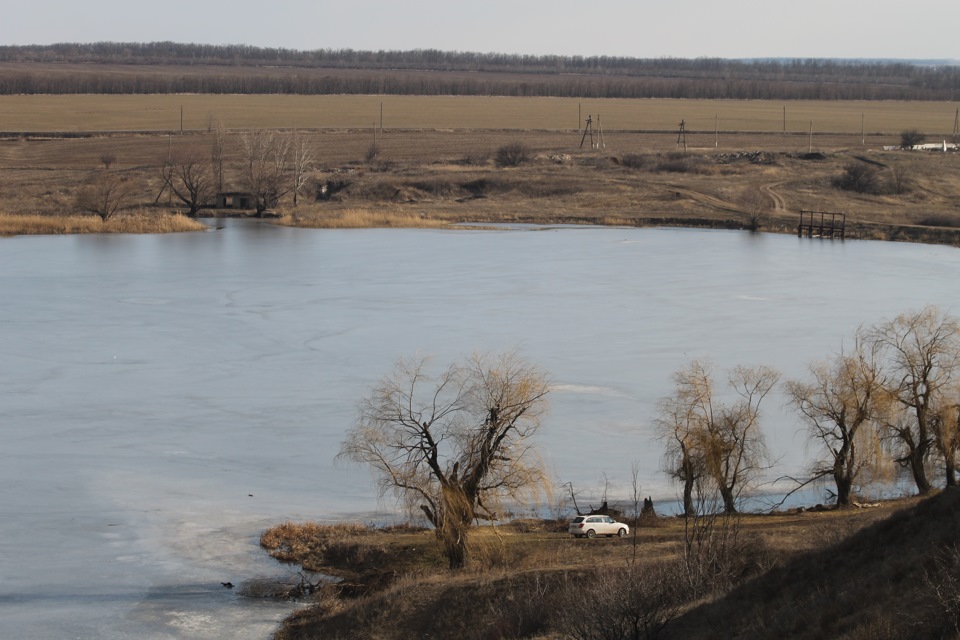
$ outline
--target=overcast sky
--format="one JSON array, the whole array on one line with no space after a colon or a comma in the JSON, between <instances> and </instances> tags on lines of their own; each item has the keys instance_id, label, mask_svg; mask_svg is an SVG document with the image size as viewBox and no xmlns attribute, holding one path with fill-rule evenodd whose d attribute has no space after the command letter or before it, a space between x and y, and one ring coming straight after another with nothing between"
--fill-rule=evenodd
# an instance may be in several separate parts
<instances>
[{"instance_id":1,"label":"overcast sky","mask_svg":"<svg viewBox=\"0 0 960 640\"><path fill-rule=\"evenodd\" d=\"M162 3L121 0L13 0L5 5L0 22L0 44L41 44L62 42L131 41L166 41L220 44L240 44L308 50L317 49L402 50L427 48L454 51L645 57L746 57L960 59L956 29L960 21L960 3L956 0L754 0L604 0L493 0L466 2L455 0L343 0L337 3L326 0L168 0Z\"/></svg>"}]
</instances>

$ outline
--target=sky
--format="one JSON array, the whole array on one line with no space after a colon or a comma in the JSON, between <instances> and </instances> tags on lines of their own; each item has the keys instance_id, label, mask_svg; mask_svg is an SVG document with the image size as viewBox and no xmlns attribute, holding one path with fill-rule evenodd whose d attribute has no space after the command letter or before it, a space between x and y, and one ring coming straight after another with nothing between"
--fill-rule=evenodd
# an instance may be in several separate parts
<instances>
[{"instance_id":1,"label":"sky","mask_svg":"<svg viewBox=\"0 0 960 640\"><path fill-rule=\"evenodd\" d=\"M170 0L150 3L127 0L14 0L5 7L0 25L0 44L45 44L59 42L135 42L170 41L186 43L237 44L305 50L328 49L385 50L435 49L457 51L653 58L657 57L960 59L960 44L954 34L960 19L960 2L953 0L730 0L722 3L715 0L549 0L491 0L467 2L456 0L343 0L336 2L325 0Z\"/></svg>"}]
</instances>

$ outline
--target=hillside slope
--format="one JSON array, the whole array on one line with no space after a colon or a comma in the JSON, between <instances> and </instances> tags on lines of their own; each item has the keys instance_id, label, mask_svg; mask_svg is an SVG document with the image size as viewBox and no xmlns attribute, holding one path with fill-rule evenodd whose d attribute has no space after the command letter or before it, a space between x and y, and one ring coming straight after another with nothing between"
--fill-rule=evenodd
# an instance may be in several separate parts
<instances>
[{"instance_id":1,"label":"hillside slope","mask_svg":"<svg viewBox=\"0 0 960 640\"><path fill-rule=\"evenodd\" d=\"M960 566L954 554L952 563L947 559L960 538L960 488L952 488L866 528L833 547L800 556L729 593L726 597L694 609L674 623L671 636L691 639L716 637L716 629L723 628L725 638L757 638L800 639L840 638L881 640L885 638L957 638L954 626L938 603L930 583L957 578ZM960 598L954 582L950 596Z\"/></svg>"}]
</instances>

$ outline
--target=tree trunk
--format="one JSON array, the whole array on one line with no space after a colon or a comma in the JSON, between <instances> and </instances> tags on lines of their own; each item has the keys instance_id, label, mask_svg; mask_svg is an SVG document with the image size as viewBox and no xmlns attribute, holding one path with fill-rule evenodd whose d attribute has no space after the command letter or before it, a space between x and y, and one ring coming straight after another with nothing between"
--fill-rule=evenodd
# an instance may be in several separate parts
<instances>
[{"instance_id":1,"label":"tree trunk","mask_svg":"<svg viewBox=\"0 0 960 640\"><path fill-rule=\"evenodd\" d=\"M728 487L723 486L720 487L720 491L724 506L724 512L727 514L733 514L737 513L735 502L735 497L732 489Z\"/></svg>"},{"instance_id":2,"label":"tree trunk","mask_svg":"<svg viewBox=\"0 0 960 640\"><path fill-rule=\"evenodd\" d=\"M439 518L436 534L440 541L450 569L460 569L466 566L468 558L467 537L474 519L474 503L476 499L475 493L455 483L448 483L443 490L442 517Z\"/></svg>"},{"instance_id":3,"label":"tree trunk","mask_svg":"<svg viewBox=\"0 0 960 640\"><path fill-rule=\"evenodd\" d=\"M927 478L924 463L924 457L923 453L919 448L915 448L910 454L908 459L911 471L917 488L920 495L925 495L931 491L932 486Z\"/></svg>"},{"instance_id":4,"label":"tree trunk","mask_svg":"<svg viewBox=\"0 0 960 640\"><path fill-rule=\"evenodd\" d=\"M843 473L835 473L834 475L837 491L837 507L846 507L850 505L850 497L852 486L852 479Z\"/></svg>"},{"instance_id":5,"label":"tree trunk","mask_svg":"<svg viewBox=\"0 0 960 640\"><path fill-rule=\"evenodd\" d=\"M957 485L956 472L956 462L948 456L945 461L945 483L947 487L953 487Z\"/></svg>"},{"instance_id":6,"label":"tree trunk","mask_svg":"<svg viewBox=\"0 0 960 640\"><path fill-rule=\"evenodd\" d=\"M693 499L694 481L692 475L688 475L685 479L684 484L683 495L684 515L688 516L692 516L696 513Z\"/></svg>"}]
</instances>

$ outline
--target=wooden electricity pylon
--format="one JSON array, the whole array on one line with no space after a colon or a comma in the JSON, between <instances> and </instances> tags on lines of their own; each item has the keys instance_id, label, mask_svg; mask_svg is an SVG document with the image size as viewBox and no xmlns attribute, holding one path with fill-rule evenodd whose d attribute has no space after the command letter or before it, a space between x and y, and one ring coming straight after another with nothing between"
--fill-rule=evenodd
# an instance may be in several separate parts
<instances>
[{"instance_id":1,"label":"wooden electricity pylon","mask_svg":"<svg viewBox=\"0 0 960 640\"><path fill-rule=\"evenodd\" d=\"M687 147L685 135L685 122L686 121L682 120L679 125L679 129L677 142L677 146L678 150L681 146L681 142L685 153L687 151Z\"/></svg>"},{"instance_id":2,"label":"wooden electricity pylon","mask_svg":"<svg viewBox=\"0 0 960 640\"><path fill-rule=\"evenodd\" d=\"M601 147L605 148L605 144L603 136L602 126L599 113L596 120L597 124L597 132L598 136L596 141L594 137L593 122L592 115L588 115L580 145L581 150L587 134L589 134L591 141L591 149L597 149Z\"/></svg>"},{"instance_id":3,"label":"wooden electricity pylon","mask_svg":"<svg viewBox=\"0 0 960 640\"><path fill-rule=\"evenodd\" d=\"M955 146L958 142L958 137L960 137L960 108L958 108L955 115L955 120L953 128L952 137L952 141Z\"/></svg>"},{"instance_id":4,"label":"wooden electricity pylon","mask_svg":"<svg viewBox=\"0 0 960 640\"><path fill-rule=\"evenodd\" d=\"M592 115L588 115L585 122L586 122L583 135L581 141L580 146L581 150L586 137L589 133L591 140L591 148L594 148L594 138L592 126Z\"/></svg>"}]
</instances>

